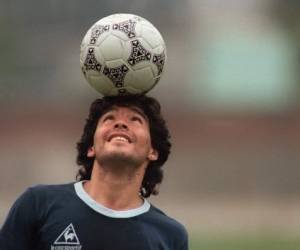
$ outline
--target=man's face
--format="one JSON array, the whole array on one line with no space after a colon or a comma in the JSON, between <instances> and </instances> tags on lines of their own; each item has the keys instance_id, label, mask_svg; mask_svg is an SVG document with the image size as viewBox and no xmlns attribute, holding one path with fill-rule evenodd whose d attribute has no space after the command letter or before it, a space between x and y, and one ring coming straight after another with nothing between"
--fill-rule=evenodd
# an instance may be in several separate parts
<instances>
[{"instance_id":1,"label":"man's face","mask_svg":"<svg viewBox=\"0 0 300 250\"><path fill-rule=\"evenodd\" d=\"M148 121L144 113L136 107L124 107L114 106L104 114L102 116L99 120L94 136L94 145L88 150L88 157L95 157L99 165L111 165L120 166L124 165L138 167L142 165L146 166L149 161L158 159L158 153L152 147Z\"/></svg>"}]
</instances>

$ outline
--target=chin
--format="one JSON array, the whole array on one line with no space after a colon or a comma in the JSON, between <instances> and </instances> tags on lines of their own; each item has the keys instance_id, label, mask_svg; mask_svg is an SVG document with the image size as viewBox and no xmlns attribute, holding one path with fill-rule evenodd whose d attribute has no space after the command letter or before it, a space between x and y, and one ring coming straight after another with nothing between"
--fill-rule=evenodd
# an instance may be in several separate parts
<instances>
[{"instance_id":1,"label":"chin","mask_svg":"<svg viewBox=\"0 0 300 250\"><path fill-rule=\"evenodd\" d=\"M143 162L143 160L133 156L133 155L126 152L114 151L115 152L110 152L106 154L104 154L100 157L97 159L100 164L100 166L110 166L123 167L123 166L135 168L139 167Z\"/></svg>"}]
</instances>

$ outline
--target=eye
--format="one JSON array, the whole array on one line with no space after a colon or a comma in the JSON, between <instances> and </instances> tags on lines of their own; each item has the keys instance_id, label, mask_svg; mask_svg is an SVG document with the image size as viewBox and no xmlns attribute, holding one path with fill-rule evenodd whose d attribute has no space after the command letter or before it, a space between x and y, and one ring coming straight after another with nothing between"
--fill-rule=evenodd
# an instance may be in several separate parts
<instances>
[{"instance_id":1,"label":"eye","mask_svg":"<svg viewBox=\"0 0 300 250\"><path fill-rule=\"evenodd\" d=\"M143 121L141 117L137 116L132 116L131 120L133 121L140 122L138 123L143 124Z\"/></svg>"},{"instance_id":2,"label":"eye","mask_svg":"<svg viewBox=\"0 0 300 250\"><path fill-rule=\"evenodd\" d=\"M107 114L109 115L104 116L102 120L102 122L111 121L109 120L114 120L114 116L111 114Z\"/></svg>"}]
</instances>

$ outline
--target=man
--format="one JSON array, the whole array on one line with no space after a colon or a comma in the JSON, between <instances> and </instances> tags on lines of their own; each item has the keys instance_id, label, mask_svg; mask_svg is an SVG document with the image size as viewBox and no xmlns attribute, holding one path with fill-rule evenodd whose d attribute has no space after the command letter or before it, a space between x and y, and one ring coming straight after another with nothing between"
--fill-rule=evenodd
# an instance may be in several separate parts
<instances>
[{"instance_id":1,"label":"man","mask_svg":"<svg viewBox=\"0 0 300 250\"><path fill-rule=\"evenodd\" d=\"M42 185L29 188L14 204L0 232L0 250L7 250L81 250L140 250L155 249L184 250L188 249L187 234L183 226L153 206L145 199L152 194L157 194L157 184L161 183L163 177L161 168L167 159L170 151L169 132L161 115L159 103L153 98L143 95L131 96L105 97L97 100L91 105L90 112L81 138L77 145L78 153L77 162L81 167L77 176L79 182L61 185Z\"/></svg>"}]
</instances>

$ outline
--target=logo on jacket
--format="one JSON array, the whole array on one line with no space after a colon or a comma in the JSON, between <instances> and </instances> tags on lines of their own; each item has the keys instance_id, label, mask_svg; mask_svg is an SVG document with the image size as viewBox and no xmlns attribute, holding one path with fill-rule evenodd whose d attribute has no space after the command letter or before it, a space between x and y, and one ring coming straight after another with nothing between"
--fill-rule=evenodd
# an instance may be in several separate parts
<instances>
[{"instance_id":1,"label":"logo on jacket","mask_svg":"<svg viewBox=\"0 0 300 250\"><path fill-rule=\"evenodd\" d=\"M77 235L74 228L73 224L72 223L68 225L57 238L51 247L51 250L81 250L82 246L81 246Z\"/></svg>"}]
</instances>

